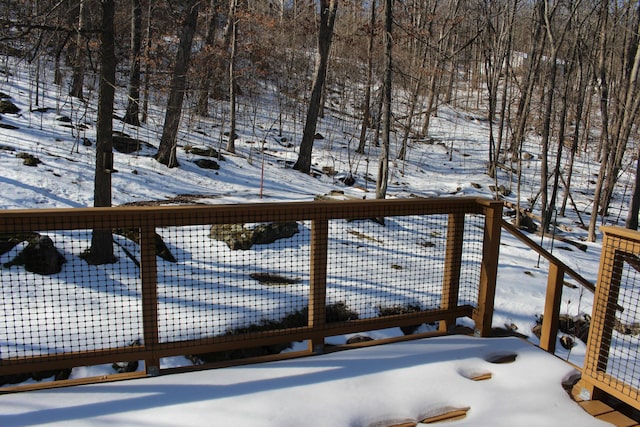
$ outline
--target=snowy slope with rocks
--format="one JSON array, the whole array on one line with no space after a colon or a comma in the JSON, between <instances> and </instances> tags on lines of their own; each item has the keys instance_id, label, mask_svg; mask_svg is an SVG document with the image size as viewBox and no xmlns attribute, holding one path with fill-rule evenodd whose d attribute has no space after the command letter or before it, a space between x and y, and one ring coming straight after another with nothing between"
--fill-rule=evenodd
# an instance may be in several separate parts
<instances>
[{"instance_id":1,"label":"snowy slope with rocks","mask_svg":"<svg viewBox=\"0 0 640 427\"><path fill-rule=\"evenodd\" d=\"M178 203L194 201L211 204L313 200L317 196L337 191L354 198L374 198L378 147L369 147L365 155L356 154L354 136L358 131L357 122L330 114L319 122L318 132L323 136L315 141L312 176L292 170L302 126L290 120L285 122L281 131L275 129L277 111L265 99L265 108L256 113L241 107L235 155L225 152L224 118L216 113L208 119L192 117L187 104L178 143L179 168L168 169L153 159L161 131L162 110L152 110L148 123L136 129L114 119L114 130L139 142L140 148L128 153L115 150L113 182L113 205L119 205L155 202ZM4 209L83 207L92 206L95 153L95 110L92 100L84 104L60 94L66 89L52 85L42 90L39 105L33 105L34 89L27 63L13 64L0 83L3 100L19 108L18 112L1 114L0 127L0 205ZM476 196L493 197L491 188L496 182L485 174L488 151L488 124L475 113L456 110L443 106L433 121L428 140L411 140L405 161L391 161L388 196L394 198L415 196L432 197ZM507 233L503 231L494 326L514 329L538 342L531 330L543 308L547 267L545 262ZM577 213L569 208L566 218L557 218L564 236L585 245L586 251L547 238L542 244L593 283L596 279L600 244L582 242L586 233L580 228ZM581 216L587 219L596 162L583 152L578 161L574 197ZM564 292L563 311L573 317L591 312L591 296L580 289L568 289ZM535 140L531 140L525 149L534 154L524 167L523 200L534 196L540 168ZM14 398L3 397L0 401L0 413L11 413L16 426L38 412L37 396L30 409L7 412ZM585 345L578 340L570 355L559 346L559 355L580 364ZM511 173L500 170L497 184L516 189ZM614 210L620 214L607 219L617 223L624 216L625 201L620 197ZM204 159L215 162L213 169L202 168L196 163ZM73 372L79 376L100 373L109 366L83 372ZM557 388L569 371L561 370L555 377ZM100 418L93 420L100 423L119 422L125 419ZM124 113L124 103L122 99L116 106L116 116ZM354 185L345 185L342 179L347 176L355 177ZM282 369L295 377L295 364ZM395 335L399 331L379 331L378 336ZM222 156L206 156L213 149ZM339 387L355 387L349 380ZM56 406L55 398L42 406ZM515 202L513 191L506 199ZM186 362L167 360L168 365ZM149 383L137 383L144 387L154 387ZM35 417L31 423L46 421ZM95 403L86 403L88 408L95 407ZM392 155L400 148L393 146Z\"/></svg>"}]
</instances>

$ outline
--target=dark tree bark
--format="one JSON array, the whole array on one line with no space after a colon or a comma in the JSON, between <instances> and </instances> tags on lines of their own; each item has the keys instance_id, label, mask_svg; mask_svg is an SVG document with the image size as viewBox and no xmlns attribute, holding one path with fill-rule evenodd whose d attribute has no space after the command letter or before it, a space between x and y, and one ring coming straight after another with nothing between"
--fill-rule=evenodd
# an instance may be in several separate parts
<instances>
[{"instance_id":1,"label":"dark tree bark","mask_svg":"<svg viewBox=\"0 0 640 427\"><path fill-rule=\"evenodd\" d=\"M296 170L306 173L310 173L311 165L311 158L318 117L320 110L321 99L328 65L329 55L338 3L338 0L320 0L320 24L318 34L318 52L316 56L316 68L306 120L298 158L293 167Z\"/></svg>"},{"instance_id":2,"label":"dark tree bark","mask_svg":"<svg viewBox=\"0 0 640 427\"><path fill-rule=\"evenodd\" d=\"M364 154L366 141L367 130L370 125L371 115L371 91L373 72L373 44L375 33L375 23L376 15L375 16L376 1L375 0L370 3L369 39L368 37L367 60L367 82L365 88L365 97L363 103L363 114L358 147L356 151L357 153Z\"/></svg>"},{"instance_id":3,"label":"dark tree bark","mask_svg":"<svg viewBox=\"0 0 640 427\"><path fill-rule=\"evenodd\" d=\"M385 21L384 44L385 66L383 88L383 94L384 98L383 107L382 140L377 179L376 194L376 199L382 199L386 198L389 171L388 167L389 161L390 139L390 129L392 112L391 107L392 83L392 51L393 41L392 37L393 15L393 0L385 0L384 7Z\"/></svg>"},{"instance_id":4,"label":"dark tree bark","mask_svg":"<svg viewBox=\"0 0 640 427\"><path fill-rule=\"evenodd\" d=\"M237 42L237 25L236 14L237 0L230 0L232 5L230 7L231 37L229 59L229 93L230 101L229 105L230 111L230 126L227 149L230 153L235 153L236 116L236 90L235 67L235 61Z\"/></svg>"},{"instance_id":5,"label":"dark tree bark","mask_svg":"<svg viewBox=\"0 0 640 427\"><path fill-rule=\"evenodd\" d=\"M179 166L176 155L177 136L184 96L186 88L187 76L190 60L192 43L196 28L198 12L199 1L195 0L191 0L183 6L184 15L182 25L179 45L176 56L172 78L170 84L169 93L165 118L160 144L154 159L170 168Z\"/></svg>"},{"instance_id":6,"label":"dark tree bark","mask_svg":"<svg viewBox=\"0 0 640 427\"><path fill-rule=\"evenodd\" d=\"M510 150L512 154L512 159L516 158L523 144L525 137L525 132L527 121L530 116L530 107L536 80L539 74L542 53L546 45L546 38L543 31L542 20L540 16L543 12L542 7L542 2L539 1L534 9L534 18L533 16L534 27L531 50L529 54L529 58L526 76L523 83L521 84L524 88L523 92L518 102L518 106L516 114L516 121L511 142Z\"/></svg>"},{"instance_id":7,"label":"dark tree bark","mask_svg":"<svg viewBox=\"0 0 640 427\"><path fill-rule=\"evenodd\" d=\"M608 19L609 0L606 0L601 3L600 14L600 19L598 33L599 42L598 63L598 87L600 94L600 98L599 102L602 124L601 136L600 137L602 147L601 156L601 162L595 189L591 215L588 231L588 241L594 242L596 239L596 226L607 161L607 157L605 153L609 151L609 99L608 80L606 70L606 53L605 49L606 41L606 31Z\"/></svg>"},{"instance_id":8,"label":"dark tree bark","mask_svg":"<svg viewBox=\"0 0 640 427\"><path fill-rule=\"evenodd\" d=\"M542 149L541 176L541 207L542 215L541 234L549 231L555 205L555 197L557 193L557 182L558 177L556 177L551 199L549 198L548 189L548 179L549 175L548 166L548 162L549 146L551 134L551 121L555 95L558 70L558 54L566 35L572 26L572 19L581 1L578 0L570 5L570 17L564 19L558 35L556 36L552 21L558 10L559 4L557 3L549 10L545 1L545 10L543 14L544 25L549 43L550 53L548 61L550 65L548 91L546 95L543 118L543 125L541 141ZM561 136L556 161L557 166L555 172L558 172L561 152L562 154L562 134L565 130L561 128L559 130ZM560 119L564 120L565 111ZM562 122L560 126L565 126Z\"/></svg>"},{"instance_id":9,"label":"dark tree bark","mask_svg":"<svg viewBox=\"0 0 640 427\"><path fill-rule=\"evenodd\" d=\"M75 46L75 51L72 69L72 81L69 95L80 99L84 99L84 88L85 54L85 46L83 33L84 29L85 16L86 12L85 0L80 0L78 7L73 10L77 10L77 32Z\"/></svg>"},{"instance_id":10,"label":"dark tree bark","mask_svg":"<svg viewBox=\"0 0 640 427\"><path fill-rule=\"evenodd\" d=\"M634 183L634 188L631 199L628 213L625 224L625 227L632 230L638 230L638 217L640 214L640 161L637 161L636 168L636 173ZM638 154L640 157L640 149Z\"/></svg>"},{"instance_id":11,"label":"dark tree bark","mask_svg":"<svg viewBox=\"0 0 640 427\"><path fill-rule=\"evenodd\" d=\"M97 122L96 162L94 188L94 207L111 207L111 175L114 171L113 167L112 136L113 107L115 91L116 62L114 32L114 15L115 7L114 0L102 0L102 30L100 36L100 77ZM91 246L86 258L90 264L103 264L115 262L111 229L93 229Z\"/></svg>"},{"instance_id":12,"label":"dark tree bark","mask_svg":"<svg viewBox=\"0 0 640 427\"><path fill-rule=\"evenodd\" d=\"M142 43L142 10L140 0L131 0L132 11L131 30L131 44L130 67L128 102L126 113L123 119L124 122L135 126L140 126L139 113L141 72L140 67L140 58Z\"/></svg>"},{"instance_id":13,"label":"dark tree bark","mask_svg":"<svg viewBox=\"0 0 640 427\"><path fill-rule=\"evenodd\" d=\"M204 61L207 62L213 60L215 41L216 23L218 18L217 7L218 7L217 0L211 0L209 7L209 18L207 22L208 27L206 32L205 43L203 50L204 54ZM196 114L207 118L209 114L209 100L211 84L214 77L214 75L212 67L205 64L204 73L198 95L198 100L196 106Z\"/></svg>"},{"instance_id":14,"label":"dark tree bark","mask_svg":"<svg viewBox=\"0 0 640 427\"><path fill-rule=\"evenodd\" d=\"M584 107L587 103L587 84L589 80L587 77L592 72L590 64L582 60L579 53L576 51L576 58L579 64L577 69L578 77L578 82L575 95L576 96L575 107L575 121L568 161L566 183L560 213L561 216L565 216L566 205L571 193L571 188L575 156L578 149L578 144L581 136L580 129L584 113Z\"/></svg>"},{"instance_id":15,"label":"dark tree bark","mask_svg":"<svg viewBox=\"0 0 640 427\"><path fill-rule=\"evenodd\" d=\"M147 9L147 16L144 53L143 54L144 58L145 70L144 74L143 99L141 123L147 123L148 115L149 94L151 69L150 62L151 49L152 45L151 38L152 34L151 25L151 17L153 9L152 8L153 2L149 1Z\"/></svg>"},{"instance_id":16,"label":"dark tree bark","mask_svg":"<svg viewBox=\"0 0 640 427\"><path fill-rule=\"evenodd\" d=\"M637 121L636 117L640 108L640 96L638 96L638 76L640 72L640 34L640 6L637 6L633 20L633 31L629 31L630 35L625 46L626 56L621 80L615 89L617 93L617 99L615 115L611 145L612 152L608 153L609 161L604 186L602 201L602 214L607 216L616 183L619 178L624 156L633 127Z\"/></svg>"}]
</instances>

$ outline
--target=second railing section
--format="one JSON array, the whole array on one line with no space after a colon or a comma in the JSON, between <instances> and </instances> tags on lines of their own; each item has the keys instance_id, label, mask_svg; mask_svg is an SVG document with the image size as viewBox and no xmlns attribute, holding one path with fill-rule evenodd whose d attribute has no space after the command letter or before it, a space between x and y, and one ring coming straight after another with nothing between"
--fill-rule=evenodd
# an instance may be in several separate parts
<instances>
[{"instance_id":1,"label":"second railing section","mask_svg":"<svg viewBox=\"0 0 640 427\"><path fill-rule=\"evenodd\" d=\"M325 352L329 337L398 327L407 333L417 331L448 332L460 318L468 318L480 337L490 333L500 240L502 203L473 198L401 200L324 201L270 204L130 207L12 211L0 211L0 305L0 377L21 377L37 371L64 371L80 366L141 361L145 367L135 375L154 375L172 367L163 364L167 357L185 356L196 365L229 363L244 359L289 357L282 351L296 343L305 342L303 353ZM106 262L91 261L95 235L106 236L114 256Z\"/></svg>"}]
</instances>

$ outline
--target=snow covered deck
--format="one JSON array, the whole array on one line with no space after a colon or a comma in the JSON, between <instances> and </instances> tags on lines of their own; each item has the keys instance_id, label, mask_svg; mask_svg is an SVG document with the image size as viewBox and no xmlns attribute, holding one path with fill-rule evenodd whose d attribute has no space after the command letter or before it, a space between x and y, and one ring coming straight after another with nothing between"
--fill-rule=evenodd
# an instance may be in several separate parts
<instances>
[{"instance_id":1,"label":"snow covered deck","mask_svg":"<svg viewBox=\"0 0 640 427\"><path fill-rule=\"evenodd\" d=\"M448 336L375 346L284 361L115 382L12 394L0 396L0 424L4 426L52 425L201 426L371 426L414 425L420 421L456 410L463 415L452 426L603 426L610 425L591 416L573 401L562 385L577 376L577 371L565 362L518 338L476 338L464 336Z\"/></svg>"}]
</instances>

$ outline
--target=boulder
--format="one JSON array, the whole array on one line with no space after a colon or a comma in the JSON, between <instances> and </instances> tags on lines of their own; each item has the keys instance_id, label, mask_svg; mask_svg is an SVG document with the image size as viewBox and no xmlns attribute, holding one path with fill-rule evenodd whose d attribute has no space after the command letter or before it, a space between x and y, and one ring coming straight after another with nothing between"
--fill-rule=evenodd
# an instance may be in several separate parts
<instances>
[{"instance_id":1,"label":"boulder","mask_svg":"<svg viewBox=\"0 0 640 427\"><path fill-rule=\"evenodd\" d=\"M39 164L43 162L37 157L32 155L32 154L22 152L17 154L16 153L16 157L23 159L23 164L27 166L35 167Z\"/></svg>"},{"instance_id":2,"label":"boulder","mask_svg":"<svg viewBox=\"0 0 640 427\"><path fill-rule=\"evenodd\" d=\"M125 134L114 133L112 139L113 149L121 153L126 154L130 154L138 151L143 148L153 148L153 146L145 141L140 140L138 139L132 138Z\"/></svg>"},{"instance_id":3,"label":"boulder","mask_svg":"<svg viewBox=\"0 0 640 427\"><path fill-rule=\"evenodd\" d=\"M223 156L218 151L213 148L208 147L204 148L188 146L185 146L184 149L185 151L194 155L205 157L212 157L218 160L225 160Z\"/></svg>"},{"instance_id":4,"label":"boulder","mask_svg":"<svg viewBox=\"0 0 640 427\"><path fill-rule=\"evenodd\" d=\"M7 99L0 99L0 113L5 114L16 114L20 112L21 111L19 107L17 107L14 103Z\"/></svg>"},{"instance_id":5,"label":"boulder","mask_svg":"<svg viewBox=\"0 0 640 427\"><path fill-rule=\"evenodd\" d=\"M280 223L272 223L260 224L249 227L242 224L225 224L213 225L210 232L210 238L225 242L230 249L235 250L248 250L255 244L269 244L283 238L288 238L299 232L298 226L297 222L284 222Z\"/></svg>"},{"instance_id":6,"label":"boulder","mask_svg":"<svg viewBox=\"0 0 640 427\"><path fill-rule=\"evenodd\" d=\"M219 164L215 161L210 159L201 158L203 159L198 159L194 161L195 164L202 169L217 170L221 169L220 168Z\"/></svg>"},{"instance_id":7,"label":"boulder","mask_svg":"<svg viewBox=\"0 0 640 427\"><path fill-rule=\"evenodd\" d=\"M5 267L9 267L13 265L23 265L26 270L36 274L47 275L55 274L60 272L62 264L67 262L63 255L59 253L50 237L41 235L37 235L29 240L27 247L12 261L6 264Z\"/></svg>"}]
</instances>

